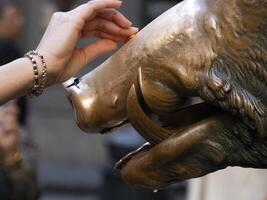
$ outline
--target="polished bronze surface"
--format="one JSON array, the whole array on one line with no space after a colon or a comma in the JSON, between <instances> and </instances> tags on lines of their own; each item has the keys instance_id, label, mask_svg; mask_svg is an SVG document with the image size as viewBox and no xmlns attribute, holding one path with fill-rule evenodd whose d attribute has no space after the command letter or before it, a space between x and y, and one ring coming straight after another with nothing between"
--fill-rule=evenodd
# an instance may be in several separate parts
<instances>
[{"instance_id":1,"label":"polished bronze surface","mask_svg":"<svg viewBox=\"0 0 267 200\"><path fill-rule=\"evenodd\" d=\"M74 108L77 121L80 127L87 132L105 132L120 125L128 119L137 130L149 143L124 158L116 165L121 171L124 179L130 184L146 186L155 189L161 188L174 182L202 176L228 166L235 166L261 168L267 168L267 91L267 0L185 0L163 14L141 31L102 65L73 84L73 79L65 84L68 96ZM205 102L189 107L184 107L184 103L190 97L200 97Z\"/></svg>"}]
</instances>

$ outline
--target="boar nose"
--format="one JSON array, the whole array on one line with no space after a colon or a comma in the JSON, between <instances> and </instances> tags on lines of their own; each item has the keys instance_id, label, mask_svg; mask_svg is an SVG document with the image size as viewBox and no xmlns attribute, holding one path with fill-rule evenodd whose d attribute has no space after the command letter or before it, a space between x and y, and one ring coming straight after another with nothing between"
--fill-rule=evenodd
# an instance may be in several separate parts
<instances>
[{"instance_id":1,"label":"boar nose","mask_svg":"<svg viewBox=\"0 0 267 200\"><path fill-rule=\"evenodd\" d=\"M99 133L104 129L103 124L104 107L100 106L98 100L97 102L97 97L96 93L92 92L89 87L84 85L77 79L73 78L63 84L64 87L69 100L70 101L73 108L77 124L84 131L88 133Z\"/></svg>"},{"instance_id":2,"label":"boar nose","mask_svg":"<svg viewBox=\"0 0 267 200\"><path fill-rule=\"evenodd\" d=\"M122 124L127 120L126 115L125 106L120 102L124 102L116 92L110 93L104 95L100 95L96 87L90 86L82 80L77 79L73 78L63 84L68 98L73 108L77 124L84 132L91 133L105 133Z\"/></svg>"}]
</instances>

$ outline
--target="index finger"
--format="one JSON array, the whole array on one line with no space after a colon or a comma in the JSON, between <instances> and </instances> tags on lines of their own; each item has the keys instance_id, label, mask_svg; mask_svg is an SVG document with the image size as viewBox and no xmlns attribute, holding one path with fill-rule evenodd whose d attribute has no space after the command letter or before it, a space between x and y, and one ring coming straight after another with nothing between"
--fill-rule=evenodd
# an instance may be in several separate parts
<instances>
[{"instance_id":1,"label":"index finger","mask_svg":"<svg viewBox=\"0 0 267 200\"><path fill-rule=\"evenodd\" d=\"M84 19L84 20L88 20L93 17L95 17L95 14L99 11L103 9L110 8L115 8L115 9L120 7L122 3L121 1L117 0L92 0L78 7L72 11L71 12L75 15Z\"/></svg>"},{"instance_id":2,"label":"index finger","mask_svg":"<svg viewBox=\"0 0 267 200\"><path fill-rule=\"evenodd\" d=\"M129 28L132 24L132 22L127 19L123 14L118 11L114 9L102 9L104 10L100 10L97 14L97 16L107 20L113 21L120 26L124 28Z\"/></svg>"}]
</instances>

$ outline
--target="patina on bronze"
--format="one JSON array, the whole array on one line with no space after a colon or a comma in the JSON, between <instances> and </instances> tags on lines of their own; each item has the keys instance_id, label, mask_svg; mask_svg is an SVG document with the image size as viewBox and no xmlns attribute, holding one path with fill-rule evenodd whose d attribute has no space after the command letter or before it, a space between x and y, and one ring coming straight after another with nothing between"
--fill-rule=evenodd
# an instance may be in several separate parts
<instances>
[{"instance_id":1,"label":"patina on bronze","mask_svg":"<svg viewBox=\"0 0 267 200\"><path fill-rule=\"evenodd\" d=\"M78 124L86 132L103 132L119 125L128 119L149 143L122 159L117 165L126 181L131 184L144 186L156 189L164 187L174 182L202 176L228 166L237 166L259 168L267 168L267 58L267 0L186 0L166 12L146 27L103 64L95 70L82 78L71 87L66 89L74 108ZM201 97L204 102L200 104L180 109L189 97ZM157 122L153 121L151 115L158 117ZM70 80L65 86L72 85L74 80Z\"/></svg>"}]
</instances>

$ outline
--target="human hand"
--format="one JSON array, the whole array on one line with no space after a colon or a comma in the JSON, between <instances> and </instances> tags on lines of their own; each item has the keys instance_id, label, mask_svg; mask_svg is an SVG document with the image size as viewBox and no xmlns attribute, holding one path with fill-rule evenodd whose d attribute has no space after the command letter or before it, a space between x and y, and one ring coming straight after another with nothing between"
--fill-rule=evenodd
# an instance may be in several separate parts
<instances>
[{"instance_id":1,"label":"human hand","mask_svg":"<svg viewBox=\"0 0 267 200\"><path fill-rule=\"evenodd\" d=\"M46 61L48 70L48 84L50 85L60 83L68 79L74 75L86 65L97 57L116 48L118 43L116 42L127 41L130 36L136 33L138 29L130 26L133 24L119 12L115 10L119 8L122 2L117 0L92 0L68 12L58 12L54 14L42 39L37 49L38 52L43 55ZM88 38L90 37L98 37L99 39L94 43L81 48L75 47L80 38Z\"/></svg>"}]
</instances>

